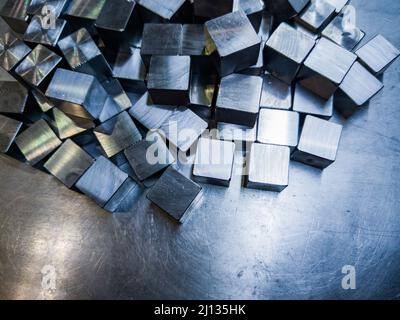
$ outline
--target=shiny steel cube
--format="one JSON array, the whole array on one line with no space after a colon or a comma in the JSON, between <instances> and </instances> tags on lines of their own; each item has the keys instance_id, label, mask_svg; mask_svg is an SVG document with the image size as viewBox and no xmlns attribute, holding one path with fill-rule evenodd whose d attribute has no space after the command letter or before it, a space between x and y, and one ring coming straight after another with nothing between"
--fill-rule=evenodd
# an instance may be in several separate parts
<instances>
[{"instance_id":1,"label":"shiny steel cube","mask_svg":"<svg viewBox=\"0 0 400 320\"><path fill-rule=\"evenodd\" d=\"M297 150L293 153L292 158L297 161L322 169L326 168L333 163L336 159L337 152L342 131L342 126L313 116L307 116L301 133L300 140Z\"/></svg>"},{"instance_id":2,"label":"shiny steel cube","mask_svg":"<svg viewBox=\"0 0 400 320\"><path fill-rule=\"evenodd\" d=\"M263 74L263 85L260 104L260 107L263 108L280 109L287 110L291 109L292 105L292 86L287 84L268 73Z\"/></svg>"},{"instance_id":3,"label":"shiny steel cube","mask_svg":"<svg viewBox=\"0 0 400 320\"><path fill-rule=\"evenodd\" d=\"M18 121L2 115L0 113L0 152L2 153L6 153L10 149L11 145L14 141L16 136L21 128L23 124L22 122Z\"/></svg>"},{"instance_id":4,"label":"shiny steel cube","mask_svg":"<svg viewBox=\"0 0 400 320\"><path fill-rule=\"evenodd\" d=\"M296 84L294 95L293 104L293 110L302 114L308 114L325 118L330 118L333 114L333 96L326 100L316 95L312 92L298 84Z\"/></svg>"},{"instance_id":5,"label":"shiny steel cube","mask_svg":"<svg viewBox=\"0 0 400 320\"><path fill-rule=\"evenodd\" d=\"M336 11L336 7L331 4L327 1L323 0L317 0L310 3L298 17L297 21L313 32L317 33L323 29L328 25L335 15Z\"/></svg>"}]
</instances>

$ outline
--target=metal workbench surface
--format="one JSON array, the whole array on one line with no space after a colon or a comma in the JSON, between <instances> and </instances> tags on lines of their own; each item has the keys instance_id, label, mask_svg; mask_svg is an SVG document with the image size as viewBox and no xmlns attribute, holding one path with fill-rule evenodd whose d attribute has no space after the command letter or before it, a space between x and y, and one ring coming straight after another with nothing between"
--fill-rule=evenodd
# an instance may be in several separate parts
<instances>
[{"instance_id":1,"label":"metal workbench surface","mask_svg":"<svg viewBox=\"0 0 400 320\"><path fill-rule=\"evenodd\" d=\"M182 226L175 223L143 197L132 212L112 215L104 211L88 198L66 188L53 177L5 156L0 156L0 298L6 299L217 299L321 299L400 298L400 88L400 64L398 60L383 76L385 87L372 101L369 107L345 121L336 115L333 121L345 124L337 161L324 172L295 162L291 162L290 185L280 194L242 188L241 176L235 175L230 188L204 185L203 194ZM368 34L363 44L377 33L381 33L400 48L400 0L352 0L358 12L358 25ZM342 289L342 268L350 264L356 269L356 290ZM46 277L51 270L56 276L55 287L46 285Z\"/></svg>"}]
</instances>

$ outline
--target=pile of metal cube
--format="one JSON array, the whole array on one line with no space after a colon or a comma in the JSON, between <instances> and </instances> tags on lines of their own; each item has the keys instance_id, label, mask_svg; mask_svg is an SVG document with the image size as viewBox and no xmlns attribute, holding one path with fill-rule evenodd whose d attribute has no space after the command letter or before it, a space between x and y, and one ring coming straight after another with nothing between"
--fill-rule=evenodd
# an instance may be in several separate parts
<instances>
[{"instance_id":1,"label":"pile of metal cube","mask_svg":"<svg viewBox=\"0 0 400 320\"><path fill-rule=\"evenodd\" d=\"M247 158L244 187L281 191L289 185L289 164L291 159L322 169L335 162L343 126L329 121L335 108L345 119L366 105L383 87L379 77L400 53L390 42L379 34L360 47L364 32L351 23L354 9L348 5L348 0L167 0L6 0L0 12L0 65L3 69L0 82L0 151L52 174L68 187L83 193L110 212L129 210L145 192L150 201L180 222L201 191L199 183L216 184L228 187L232 178L235 155L239 144L245 143L244 153ZM195 155L190 177L180 173L178 155ZM155 150L155 161L150 161L150 150ZM213 157L222 155L223 161L210 161Z\"/></svg>"}]
</instances>

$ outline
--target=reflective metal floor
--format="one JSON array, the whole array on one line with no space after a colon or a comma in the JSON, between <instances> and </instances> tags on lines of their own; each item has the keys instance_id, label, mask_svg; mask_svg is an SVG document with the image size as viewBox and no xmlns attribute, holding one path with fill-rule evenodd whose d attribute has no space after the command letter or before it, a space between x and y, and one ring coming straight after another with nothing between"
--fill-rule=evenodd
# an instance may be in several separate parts
<instances>
[{"instance_id":1,"label":"reflective metal floor","mask_svg":"<svg viewBox=\"0 0 400 320\"><path fill-rule=\"evenodd\" d=\"M241 188L241 179L236 175L230 188L205 186L202 197L183 226L179 226L143 198L135 210L128 214L112 215L103 211L85 197L67 189L52 177L28 167L12 159L0 155L0 298L19 299L86 299L90 298L133 299L151 298L164 299L292 299L319 299L400 298L400 107L400 61L396 62L384 76L385 89L372 100L370 107L344 123L345 127L337 161L323 172L297 163L291 163L290 186L280 194ZM400 2L396 0L354 0L358 13L358 23L368 35L363 43L379 32L400 48ZM345 291L341 286L343 265L355 265L357 274L357 289ZM42 285L42 268L47 265L54 266L56 273L56 290L47 290Z\"/></svg>"}]
</instances>

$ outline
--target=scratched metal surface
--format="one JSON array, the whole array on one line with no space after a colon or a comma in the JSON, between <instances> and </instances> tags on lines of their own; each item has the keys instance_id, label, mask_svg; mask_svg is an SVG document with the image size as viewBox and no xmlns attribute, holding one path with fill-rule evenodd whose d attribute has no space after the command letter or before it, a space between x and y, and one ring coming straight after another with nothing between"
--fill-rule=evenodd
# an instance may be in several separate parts
<instances>
[{"instance_id":1,"label":"scratched metal surface","mask_svg":"<svg viewBox=\"0 0 400 320\"><path fill-rule=\"evenodd\" d=\"M358 114L346 122L337 162L323 172L297 163L291 163L290 186L280 194L241 188L240 178L235 176L229 189L207 186L203 190L203 196L195 206L185 224L179 227L146 200L145 195L132 213L111 215L103 211L85 197L68 190L54 178L0 155L0 298L122 298L127 299L150 298L233 298L256 299L298 298L302 299L341 298L400 298L400 166L399 162L400 146L400 108L400 64L398 60L384 76L385 89L374 98L368 110ZM368 38L380 31L399 48L400 44L398 17L400 10L400 2L396 0L353 0L358 8L360 26L368 33ZM356 265L358 290L341 290L341 267L348 264ZM57 273L57 289L52 292L44 291L41 285L41 270L44 265L54 265Z\"/></svg>"}]
</instances>

